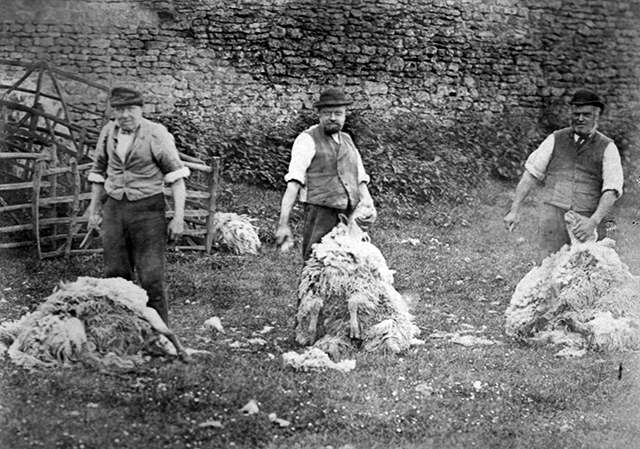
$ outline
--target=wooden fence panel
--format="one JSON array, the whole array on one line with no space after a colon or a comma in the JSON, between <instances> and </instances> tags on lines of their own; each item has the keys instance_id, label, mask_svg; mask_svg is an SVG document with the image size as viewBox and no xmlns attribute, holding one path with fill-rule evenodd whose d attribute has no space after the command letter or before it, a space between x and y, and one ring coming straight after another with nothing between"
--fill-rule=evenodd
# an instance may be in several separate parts
<instances>
[{"instance_id":1,"label":"wooden fence panel","mask_svg":"<svg viewBox=\"0 0 640 449\"><path fill-rule=\"evenodd\" d=\"M30 65L17 61L0 60L0 67L4 64L25 68L25 73L12 86L0 85L0 135L0 248L34 247L41 258L100 252L99 238L93 246L81 248L81 243L89 235L87 209L91 196L91 186L85 175L92 165L88 150L95 147L100 129L106 122L110 111L107 104L104 111L91 111L81 106L69 104L63 94L62 79L84 84L106 94L108 88L54 68L44 61ZM196 158L182 154L181 158L193 174L186 180L187 192L184 235L177 248L211 252L215 207L219 181L219 158L214 158L211 166ZM95 127L83 126L74 116L75 112L91 117L100 123ZM163 189L167 205L167 218L173 217L171 188ZM60 106L57 114L45 110L43 103L54 101ZM25 83L32 77L36 77L36 89ZM22 93L28 97L27 103L16 100ZM45 80L48 76L49 91L45 90Z\"/></svg>"}]
</instances>

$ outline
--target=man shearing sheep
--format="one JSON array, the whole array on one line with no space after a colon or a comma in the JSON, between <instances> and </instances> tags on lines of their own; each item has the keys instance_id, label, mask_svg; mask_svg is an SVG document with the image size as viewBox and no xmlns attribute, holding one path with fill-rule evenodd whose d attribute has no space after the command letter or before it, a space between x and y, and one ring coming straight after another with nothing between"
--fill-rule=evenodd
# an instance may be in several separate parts
<instances>
[{"instance_id":1,"label":"man shearing sheep","mask_svg":"<svg viewBox=\"0 0 640 449\"><path fill-rule=\"evenodd\" d=\"M289 225L290 214L297 199L304 204L305 220L304 224L302 250L304 262L308 259L312 250L312 245L319 242L339 221L339 214L349 215L361 201L369 212L359 223L366 230L375 220L377 214L367 186L370 178L366 173L359 153L350 136L342 131L346 119L347 107L354 103L338 88L330 88L321 93L319 100L313 104L318 112L319 122L299 135L294 142L288 172L285 177L287 187L282 199L280 217L275 240L283 249L292 243L292 232Z\"/></svg>"},{"instance_id":2,"label":"man shearing sheep","mask_svg":"<svg viewBox=\"0 0 640 449\"><path fill-rule=\"evenodd\" d=\"M598 121L605 108L605 103L595 91L581 88L575 92L569 103L571 107L570 127L559 130L548 136L526 161L524 173L516 189L515 196L510 210L503 220L507 229L511 231L518 226L521 207L525 199L536 184L544 182L539 213L538 240L540 250L538 263L571 242L565 223L565 212L572 211L577 213L571 230L577 239L584 243L597 230L599 240L606 236L606 227L603 220L611 210L615 202L622 195L623 173L619 152L613 140L597 131Z\"/></svg>"}]
</instances>

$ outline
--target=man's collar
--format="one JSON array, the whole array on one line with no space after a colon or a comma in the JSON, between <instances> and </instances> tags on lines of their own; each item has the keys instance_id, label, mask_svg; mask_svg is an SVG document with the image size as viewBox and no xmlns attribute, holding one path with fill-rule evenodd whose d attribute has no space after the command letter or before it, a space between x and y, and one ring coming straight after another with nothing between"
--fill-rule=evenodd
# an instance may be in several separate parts
<instances>
[{"instance_id":1,"label":"man's collar","mask_svg":"<svg viewBox=\"0 0 640 449\"><path fill-rule=\"evenodd\" d=\"M575 141L576 141L582 137L578 133L574 132L573 133L573 137ZM595 131L595 130L588 135L584 138L588 140L589 139L594 135Z\"/></svg>"},{"instance_id":2,"label":"man's collar","mask_svg":"<svg viewBox=\"0 0 640 449\"><path fill-rule=\"evenodd\" d=\"M116 125L116 130L118 134L129 135L131 135L137 132L139 129L141 125L139 124L135 129L131 130L126 130L117 124Z\"/></svg>"}]
</instances>

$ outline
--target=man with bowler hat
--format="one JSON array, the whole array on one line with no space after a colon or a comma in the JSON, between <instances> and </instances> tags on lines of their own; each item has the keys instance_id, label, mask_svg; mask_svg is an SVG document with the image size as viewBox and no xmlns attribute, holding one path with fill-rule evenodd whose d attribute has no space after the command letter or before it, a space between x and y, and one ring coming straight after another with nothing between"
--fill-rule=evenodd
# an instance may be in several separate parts
<instances>
[{"instance_id":1,"label":"man with bowler hat","mask_svg":"<svg viewBox=\"0 0 640 449\"><path fill-rule=\"evenodd\" d=\"M181 161L173 137L163 125L150 121L143 117L143 99L140 92L126 87L115 87L110 91L109 100L115 119L107 124L101 131L94 156L94 162L88 178L92 185L92 195L89 207L89 229L101 226L105 266L105 277L119 277L132 281L135 269L138 281L148 294L148 306L156 310L168 326L168 303L164 276L165 248L167 240L175 240L183 233L186 190L184 180L189 174L189 170ZM167 227L163 189L165 183L170 184L174 201L174 215ZM100 213L101 205L103 210L100 225Z\"/></svg>"},{"instance_id":2,"label":"man with bowler hat","mask_svg":"<svg viewBox=\"0 0 640 449\"><path fill-rule=\"evenodd\" d=\"M339 214L349 215L361 202L364 209L370 214L357 222L366 230L376 219L376 212L367 185L370 179L366 173L359 153L349 135L341 131L345 123L347 107L353 103L340 89L330 88L321 93L319 100L312 105L318 110L319 123L311 127L299 135L294 142L288 172L285 177L287 187L282 199L280 218L276 234L276 242L284 248L292 244L292 232L289 226L290 213L297 199L304 204L305 217L302 247L303 259L305 263L312 251L312 245L319 242L339 221Z\"/></svg>"},{"instance_id":3,"label":"man with bowler hat","mask_svg":"<svg viewBox=\"0 0 640 449\"><path fill-rule=\"evenodd\" d=\"M510 231L516 228L519 222L519 212L523 202L534 186L539 183L544 183L539 214L538 243L540 247L539 262L570 242L564 216L567 211L575 211L577 219L570 229L577 239L584 242L597 230L598 240L607 236L604 219L622 193L623 183L623 172L619 152L613 140L597 131L597 124L605 108L605 102L595 91L581 88L575 92L569 103L571 110L570 127L559 130L548 136L526 161L524 173L517 187L511 209L504 218L505 225Z\"/></svg>"}]
</instances>

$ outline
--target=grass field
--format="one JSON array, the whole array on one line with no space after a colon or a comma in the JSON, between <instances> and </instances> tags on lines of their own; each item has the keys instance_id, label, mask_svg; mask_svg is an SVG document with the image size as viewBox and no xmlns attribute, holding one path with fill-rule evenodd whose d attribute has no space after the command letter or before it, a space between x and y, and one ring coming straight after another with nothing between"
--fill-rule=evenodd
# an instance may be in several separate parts
<instances>
[{"instance_id":1,"label":"grass field","mask_svg":"<svg viewBox=\"0 0 640 449\"><path fill-rule=\"evenodd\" d=\"M621 448L640 448L640 356L632 353L590 353L580 359L561 359L554 356L558 348L522 346L505 336L503 314L518 281L533 266L536 208L529 200L521 228L512 235L504 230L501 221L509 206L513 186L490 182L464 203L453 205L427 205L396 214L382 208L371 237L396 273L396 288L409 296L425 344L400 355L355 354L356 368L350 372L296 372L282 364L282 353L300 349L293 340L293 315L301 263L299 249L283 255L270 242L278 212L280 194L227 185L221 196L220 209L248 214L256 218L265 244L259 256L236 256L219 251L209 255L171 251L168 255L171 324L187 346L212 352L210 356L200 356L191 365L157 356L142 368L127 372L100 372L84 368L31 372L15 367L6 357L0 361L0 447L5 448L352 448ZM0 318L13 319L35 308L61 280L72 280L81 275L100 276L102 265L101 256L40 261L27 252L0 253ZM637 215L632 198L620 204L614 237L624 260L639 274ZM433 336L445 332L465 332L495 341L493 345L467 347ZM225 333L204 329L203 322L214 315L221 319ZM260 412L246 416L239 410L253 398ZM269 418L270 413L290 423L274 421Z\"/></svg>"}]
</instances>

